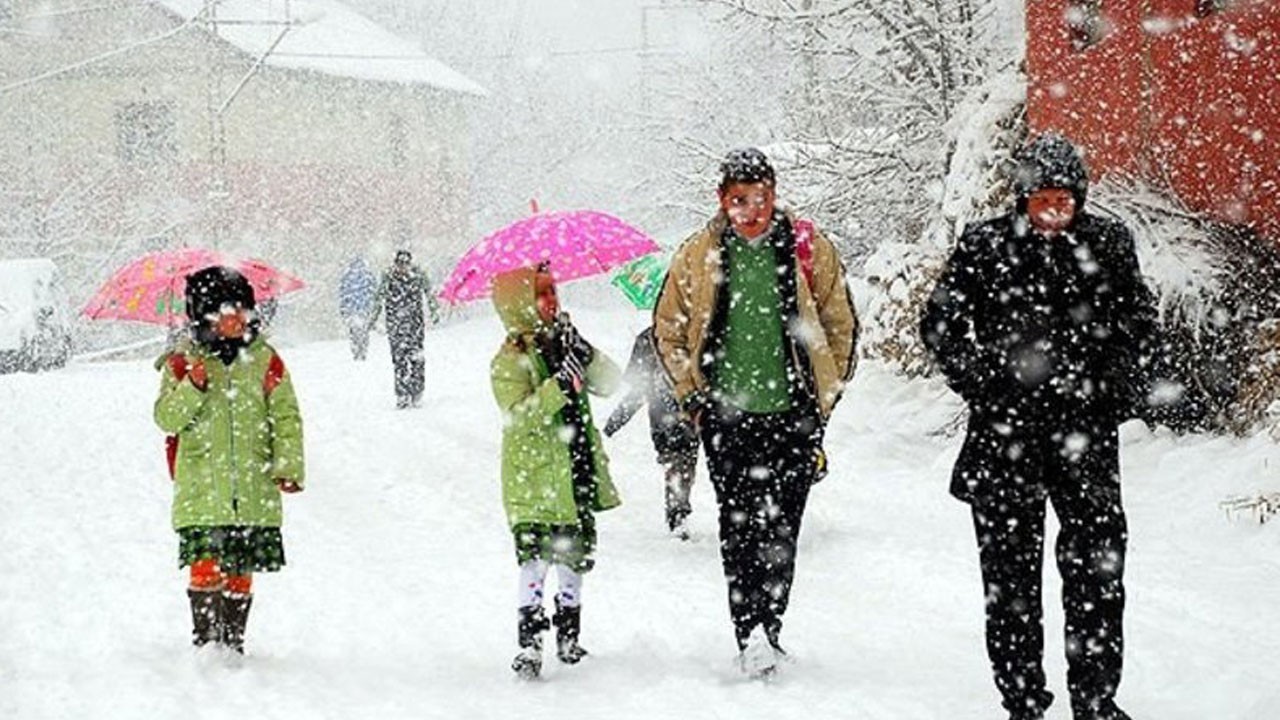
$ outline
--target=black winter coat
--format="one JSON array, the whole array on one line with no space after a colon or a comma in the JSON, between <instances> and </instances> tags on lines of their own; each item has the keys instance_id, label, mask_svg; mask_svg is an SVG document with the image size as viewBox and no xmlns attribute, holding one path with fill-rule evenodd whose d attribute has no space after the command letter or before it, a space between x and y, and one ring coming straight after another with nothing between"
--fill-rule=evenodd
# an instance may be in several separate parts
<instances>
[{"instance_id":1,"label":"black winter coat","mask_svg":"<svg viewBox=\"0 0 1280 720\"><path fill-rule=\"evenodd\" d=\"M1067 232L1048 239L1029 229L1025 216L1016 213L966 227L927 305L920 328L925 342L936 358L950 386L967 400L972 413L1009 426L1014 433L1050 430L1065 417L1113 426L1137 415L1149 389L1151 360L1158 337L1153 299L1141 276L1130 231L1118 223L1082 212Z\"/></svg>"},{"instance_id":2,"label":"black winter coat","mask_svg":"<svg viewBox=\"0 0 1280 720\"><path fill-rule=\"evenodd\" d=\"M677 453L697 453L699 441L691 424L684 418L665 374L658 365L653 329L650 327L641 332L636 338L625 374L631 388L610 416L603 431L609 437L623 427L646 402L649 407L649 428L653 445L660 458Z\"/></svg>"}]
</instances>

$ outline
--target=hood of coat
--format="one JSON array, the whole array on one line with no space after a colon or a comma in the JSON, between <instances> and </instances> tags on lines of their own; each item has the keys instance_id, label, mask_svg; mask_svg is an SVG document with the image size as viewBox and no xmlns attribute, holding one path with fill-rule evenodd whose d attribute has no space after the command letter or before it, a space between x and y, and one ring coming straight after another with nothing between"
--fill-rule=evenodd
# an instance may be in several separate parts
<instances>
[{"instance_id":1,"label":"hood of coat","mask_svg":"<svg viewBox=\"0 0 1280 720\"><path fill-rule=\"evenodd\" d=\"M533 268L522 268L498 275L493 282L492 299L496 310L508 334L521 336L532 334L545 326L538 314L535 281L538 271Z\"/></svg>"},{"instance_id":2,"label":"hood of coat","mask_svg":"<svg viewBox=\"0 0 1280 720\"><path fill-rule=\"evenodd\" d=\"M1016 154L1012 182L1017 199L1018 214L1025 214L1027 197L1039 189L1058 188L1070 190L1075 198L1077 215L1084 210L1089 184L1088 171L1079 150L1066 138L1056 133L1045 133L1034 140Z\"/></svg>"}]
</instances>

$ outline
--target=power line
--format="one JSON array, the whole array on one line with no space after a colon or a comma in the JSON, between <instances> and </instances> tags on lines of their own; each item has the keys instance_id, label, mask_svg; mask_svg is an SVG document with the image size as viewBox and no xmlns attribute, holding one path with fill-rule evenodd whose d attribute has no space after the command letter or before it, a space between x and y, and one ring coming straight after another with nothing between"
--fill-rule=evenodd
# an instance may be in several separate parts
<instances>
[{"instance_id":1,"label":"power line","mask_svg":"<svg viewBox=\"0 0 1280 720\"><path fill-rule=\"evenodd\" d=\"M203 10L190 19L168 32L139 41L78 62L36 75L8 85L0 86L0 95L16 90L49 78L75 71L125 53L166 40L182 32L191 26L205 14Z\"/></svg>"}]
</instances>

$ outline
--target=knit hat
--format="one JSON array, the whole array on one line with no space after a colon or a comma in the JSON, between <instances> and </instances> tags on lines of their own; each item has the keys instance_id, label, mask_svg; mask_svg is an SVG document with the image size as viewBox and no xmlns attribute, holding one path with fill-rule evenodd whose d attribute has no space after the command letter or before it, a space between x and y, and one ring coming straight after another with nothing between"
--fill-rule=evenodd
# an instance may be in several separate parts
<instances>
[{"instance_id":1,"label":"knit hat","mask_svg":"<svg viewBox=\"0 0 1280 720\"><path fill-rule=\"evenodd\" d=\"M207 316L218 313L224 304L231 304L250 311L255 308L255 300L253 288L244 276L233 268L218 266L212 266L187 275L185 295L187 316L196 324L201 324Z\"/></svg>"},{"instance_id":2,"label":"knit hat","mask_svg":"<svg viewBox=\"0 0 1280 720\"><path fill-rule=\"evenodd\" d=\"M732 184L739 183L746 183L751 184L765 182L771 185L775 184L775 170L764 153L758 149L753 147L731 150L719 166L722 176L720 184L722 190Z\"/></svg>"},{"instance_id":3,"label":"knit hat","mask_svg":"<svg viewBox=\"0 0 1280 720\"><path fill-rule=\"evenodd\" d=\"M1015 155L1016 164L1012 176L1012 183L1018 202L1019 211L1025 211L1026 198L1037 190L1049 188L1069 189L1075 198L1077 211L1083 208L1087 194L1089 181L1088 172L1080 153L1072 143L1060 134L1050 132L1040 135Z\"/></svg>"}]
</instances>

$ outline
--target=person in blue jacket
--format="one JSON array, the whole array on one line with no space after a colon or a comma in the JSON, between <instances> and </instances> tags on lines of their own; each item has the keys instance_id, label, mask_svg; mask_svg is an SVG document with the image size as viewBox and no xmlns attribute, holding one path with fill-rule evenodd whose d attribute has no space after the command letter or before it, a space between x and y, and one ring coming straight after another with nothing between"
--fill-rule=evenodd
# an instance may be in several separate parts
<instances>
[{"instance_id":1,"label":"person in blue jacket","mask_svg":"<svg viewBox=\"0 0 1280 720\"><path fill-rule=\"evenodd\" d=\"M367 354L370 326L369 320L377 285L377 278L362 257L355 257L349 262L340 279L339 290L339 312L347 328L352 355L355 360L363 361Z\"/></svg>"}]
</instances>

